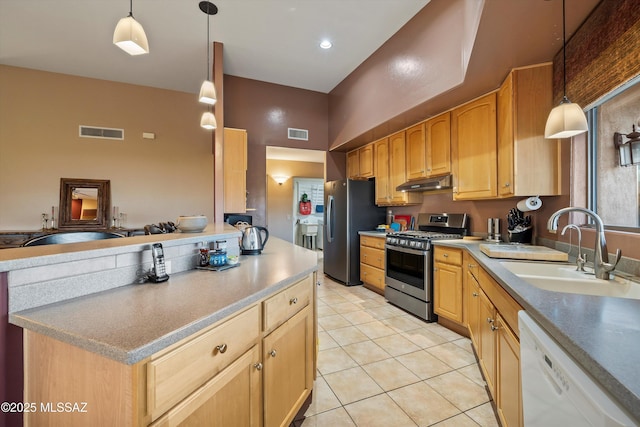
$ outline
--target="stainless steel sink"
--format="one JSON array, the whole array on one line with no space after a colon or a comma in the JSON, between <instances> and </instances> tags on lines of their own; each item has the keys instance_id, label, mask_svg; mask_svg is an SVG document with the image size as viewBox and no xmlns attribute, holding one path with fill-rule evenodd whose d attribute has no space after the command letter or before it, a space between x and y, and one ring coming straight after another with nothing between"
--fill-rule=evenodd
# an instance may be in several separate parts
<instances>
[{"instance_id":1,"label":"stainless steel sink","mask_svg":"<svg viewBox=\"0 0 640 427\"><path fill-rule=\"evenodd\" d=\"M576 271L576 266L568 263L534 262L502 261L501 265L528 283L538 288L550 291L602 296L606 296L636 299L640 299L640 284L628 278L618 275L613 276L611 280L602 280L595 277L592 270L586 272Z\"/></svg>"}]
</instances>

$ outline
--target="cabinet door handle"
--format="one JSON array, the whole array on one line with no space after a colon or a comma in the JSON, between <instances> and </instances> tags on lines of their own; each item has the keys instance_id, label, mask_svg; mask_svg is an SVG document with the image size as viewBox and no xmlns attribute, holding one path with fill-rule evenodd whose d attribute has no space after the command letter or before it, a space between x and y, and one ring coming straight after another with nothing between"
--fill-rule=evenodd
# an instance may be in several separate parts
<instances>
[{"instance_id":1,"label":"cabinet door handle","mask_svg":"<svg viewBox=\"0 0 640 427\"><path fill-rule=\"evenodd\" d=\"M474 297L478 297L478 293L473 292L472 295Z\"/></svg>"},{"instance_id":2,"label":"cabinet door handle","mask_svg":"<svg viewBox=\"0 0 640 427\"><path fill-rule=\"evenodd\" d=\"M268 354L272 357L276 357L276 353L277 354L275 349L272 349Z\"/></svg>"},{"instance_id":3,"label":"cabinet door handle","mask_svg":"<svg viewBox=\"0 0 640 427\"><path fill-rule=\"evenodd\" d=\"M295 304L298 302L298 298L297 297L293 297L295 298L290 299L290 305Z\"/></svg>"},{"instance_id":4,"label":"cabinet door handle","mask_svg":"<svg viewBox=\"0 0 640 427\"><path fill-rule=\"evenodd\" d=\"M491 324L491 323L495 322L493 321L495 320L489 317L487 318L487 322Z\"/></svg>"},{"instance_id":5,"label":"cabinet door handle","mask_svg":"<svg viewBox=\"0 0 640 427\"><path fill-rule=\"evenodd\" d=\"M492 326L490 327L492 331L495 331L499 329L500 328L494 325L490 325Z\"/></svg>"},{"instance_id":6,"label":"cabinet door handle","mask_svg":"<svg viewBox=\"0 0 640 427\"><path fill-rule=\"evenodd\" d=\"M255 369L259 371L262 370L263 366L262 363L257 363L253 365Z\"/></svg>"},{"instance_id":7,"label":"cabinet door handle","mask_svg":"<svg viewBox=\"0 0 640 427\"><path fill-rule=\"evenodd\" d=\"M506 187L510 187L510 183L509 182L505 183L504 187L505 186Z\"/></svg>"},{"instance_id":8,"label":"cabinet door handle","mask_svg":"<svg viewBox=\"0 0 640 427\"><path fill-rule=\"evenodd\" d=\"M223 342L223 344L216 346L215 349L216 349L218 353L224 353L226 352L228 347L226 343L225 345Z\"/></svg>"}]
</instances>

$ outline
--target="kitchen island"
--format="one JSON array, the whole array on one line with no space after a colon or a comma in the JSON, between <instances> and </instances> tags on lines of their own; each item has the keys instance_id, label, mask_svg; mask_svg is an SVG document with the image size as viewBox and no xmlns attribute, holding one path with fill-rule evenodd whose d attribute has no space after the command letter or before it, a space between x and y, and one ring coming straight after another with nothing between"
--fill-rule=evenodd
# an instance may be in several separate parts
<instances>
[{"instance_id":1,"label":"kitchen island","mask_svg":"<svg viewBox=\"0 0 640 427\"><path fill-rule=\"evenodd\" d=\"M237 250L238 231L229 226L210 226L206 233L143 236L114 241L43 247L40 261L23 256L0 261L0 267L9 270L9 322L25 329L25 402L33 402L36 410L24 415L33 425L54 420L65 425L149 425L164 425L195 417L270 425L292 419L310 394L315 373L316 312L315 295L317 260L316 253L273 237L261 255L241 256L237 267L217 272L194 269L199 246L204 242L227 240L229 252ZM102 277L111 270L114 275L127 275L117 268L119 263L126 270L139 270L147 261L143 254L131 255L137 251L147 252L150 242L163 242L168 260L192 267L170 275L169 282L130 284L25 308L26 296L17 291L19 303L11 304L13 290L38 286L21 286L22 282L35 273L19 272L27 267L66 271L69 266L57 268L55 261L74 264L82 260L87 264L113 267L99 272L81 272ZM86 412L54 411L56 402L85 404ZM55 291L64 287L65 278L50 277L46 287ZM297 377L284 393L275 385L289 380L287 371L293 371ZM76 294L74 275L69 275L68 281ZM229 405L229 395L238 395L236 404ZM114 266L104 259L117 258ZM130 262L133 257L142 263Z\"/></svg>"},{"instance_id":2,"label":"kitchen island","mask_svg":"<svg viewBox=\"0 0 640 427\"><path fill-rule=\"evenodd\" d=\"M494 259L487 256L480 250L478 242L470 242L459 240L439 240L434 242L435 246L462 248L534 319L553 337L575 361L599 383L601 387L619 403L640 424L640 330L640 300L567 293L548 291L534 287L505 268L501 262L509 259Z\"/></svg>"}]
</instances>

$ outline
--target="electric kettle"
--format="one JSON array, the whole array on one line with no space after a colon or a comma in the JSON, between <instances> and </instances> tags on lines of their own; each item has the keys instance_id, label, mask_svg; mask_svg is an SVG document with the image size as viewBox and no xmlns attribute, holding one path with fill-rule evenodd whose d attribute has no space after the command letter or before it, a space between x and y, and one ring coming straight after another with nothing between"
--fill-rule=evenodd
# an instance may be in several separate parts
<instances>
[{"instance_id":1,"label":"electric kettle","mask_svg":"<svg viewBox=\"0 0 640 427\"><path fill-rule=\"evenodd\" d=\"M244 229L243 232L240 244L241 253L245 255L256 255L262 252L270 234L266 228L257 226L251 226Z\"/></svg>"}]
</instances>

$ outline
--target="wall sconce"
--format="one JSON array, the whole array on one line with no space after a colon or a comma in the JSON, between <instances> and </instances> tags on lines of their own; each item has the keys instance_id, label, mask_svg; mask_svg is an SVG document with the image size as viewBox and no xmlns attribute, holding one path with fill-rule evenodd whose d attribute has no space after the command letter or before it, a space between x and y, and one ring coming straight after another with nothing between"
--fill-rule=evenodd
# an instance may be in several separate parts
<instances>
[{"instance_id":1,"label":"wall sconce","mask_svg":"<svg viewBox=\"0 0 640 427\"><path fill-rule=\"evenodd\" d=\"M289 178L288 176L280 175L274 175L272 177L277 184L278 182L278 185L283 185Z\"/></svg>"},{"instance_id":2,"label":"wall sconce","mask_svg":"<svg viewBox=\"0 0 640 427\"><path fill-rule=\"evenodd\" d=\"M628 134L623 134L616 132L614 134L614 144L619 153L620 166L628 166L640 164L640 133L637 129L635 123L632 127L632 132Z\"/></svg>"}]
</instances>

